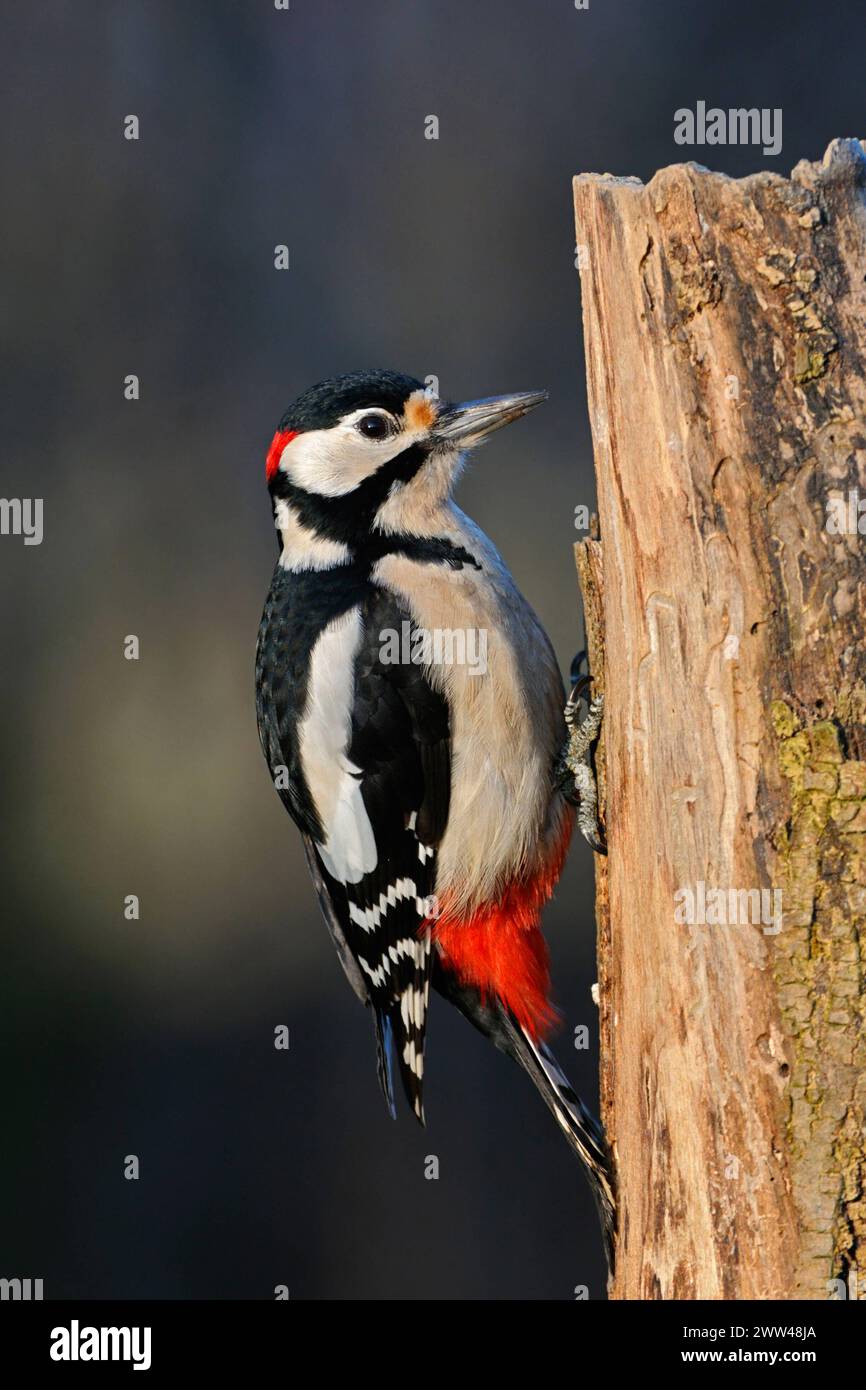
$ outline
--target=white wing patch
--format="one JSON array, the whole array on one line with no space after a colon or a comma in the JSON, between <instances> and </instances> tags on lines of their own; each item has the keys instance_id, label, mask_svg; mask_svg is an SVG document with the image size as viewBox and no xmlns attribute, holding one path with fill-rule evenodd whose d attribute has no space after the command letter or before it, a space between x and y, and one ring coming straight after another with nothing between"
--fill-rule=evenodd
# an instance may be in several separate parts
<instances>
[{"instance_id":1,"label":"white wing patch","mask_svg":"<svg viewBox=\"0 0 866 1390\"><path fill-rule=\"evenodd\" d=\"M364 805L358 776L360 771L348 757L354 689L354 665L363 630L359 608L329 623L316 641L311 658L306 705L300 725L300 755L304 775L325 833L325 843L318 848L327 871L341 883L357 883L377 866L376 842Z\"/></svg>"}]
</instances>

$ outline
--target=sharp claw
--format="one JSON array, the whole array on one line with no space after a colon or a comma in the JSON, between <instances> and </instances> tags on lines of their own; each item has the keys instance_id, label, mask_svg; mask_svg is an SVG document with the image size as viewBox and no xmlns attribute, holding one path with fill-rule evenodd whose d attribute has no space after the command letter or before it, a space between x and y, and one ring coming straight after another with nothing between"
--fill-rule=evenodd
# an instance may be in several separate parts
<instances>
[{"instance_id":1,"label":"sharp claw","mask_svg":"<svg viewBox=\"0 0 866 1390\"><path fill-rule=\"evenodd\" d=\"M573 728L577 710L581 700L587 698L587 693L591 684L591 679L588 674L577 678L572 685L565 707L564 715L570 731Z\"/></svg>"},{"instance_id":2,"label":"sharp claw","mask_svg":"<svg viewBox=\"0 0 866 1390\"><path fill-rule=\"evenodd\" d=\"M599 826L597 833L584 829L580 829L583 837L592 850L600 855L607 856L608 853L606 843L602 837Z\"/></svg>"},{"instance_id":3,"label":"sharp claw","mask_svg":"<svg viewBox=\"0 0 866 1390\"><path fill-rule=\"evenodd\" d=\"M592 764L591 751L600 729L604 699L599 695L593 701L589 697L590 678L588 674L578 677L573 686L565 707L564 714L569 736L563 760L564 768L572 780L572 791L565 794L578 805L578 825L584 839L596 853L605 855L608 850L598 823L596 781ZM576 725L577 709L581 698L587 703L587 714L582 723Z\"/></svg>"},{"instance_id":4,"label":"sharp claw","mask_svg":"<svg viewBox=\"0 0 866 1390\"><path fill-rule=\"evenodd\" d=\"M570 669L570 679L573 685L577 684L582 676L588 676L588 654L585 648L576 653L572 661Z\"/></svg>"}]
</instances>

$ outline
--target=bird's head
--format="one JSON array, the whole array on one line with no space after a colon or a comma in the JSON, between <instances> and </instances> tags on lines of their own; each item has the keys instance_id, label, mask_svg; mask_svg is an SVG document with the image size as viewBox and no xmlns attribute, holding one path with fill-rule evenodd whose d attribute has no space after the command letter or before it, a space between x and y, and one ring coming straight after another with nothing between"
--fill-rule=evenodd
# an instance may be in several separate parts
<instances>
[{"instance_id":1,"label":"bird's head","mask_svg":"<svg viewBox=\"0 0 866 1390\"><path fill-rule=\"evenodd\" d=\"M267 454L266 475L279 527L290 512L294 522L346 544L373 530L415 529L448 497L464 452L541 403L547 392L528 392L457 404L442 403L423 383L405 374L373 369L329 379L304 392L284 414Z\"/></svg>"}]
</instances>

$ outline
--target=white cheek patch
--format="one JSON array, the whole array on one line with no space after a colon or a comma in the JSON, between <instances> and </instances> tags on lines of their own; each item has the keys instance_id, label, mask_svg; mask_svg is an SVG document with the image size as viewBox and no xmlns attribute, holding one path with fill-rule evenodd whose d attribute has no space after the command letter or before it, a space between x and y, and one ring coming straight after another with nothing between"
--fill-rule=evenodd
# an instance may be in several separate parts
<instances>
[{"instance_id":1,"label":"white cheek patch","mask_svg":"<svg viewBox=\"0 0 866 1390\"><path fill-rule=\"evenodd\" d=\"M299 728L301 765L326 837L319 850L327 871L341 883L357 883L377 866L376 843L362 797L357 768L346 755L351 737L351 721L354 693L354 662L363 631L359 608L349 614L331 623L318 638L312 653L305 710Z\"/></svg>"},{"instance_id":2,"label":"white cheek patch","mask_svg":"<svg viewBox=\"0 0 866 1390\"><path fill-rule=\"evenodd\" d=\"M341 424L327 430L314 430L301 433L286 446L280 461L280 470L297 486L308 492L331 497L344 495L353 490L368 476L376 471L385 459L353 429L346 430Z\"/></svg>"},{"instance_id":3,"label":"white cheek patch","mask_svg":"<svg viewBox=\"0 0 866 1390\"><path fill-rule=\"evenodd\" d=\"M328 497L346 496L388 462L425 435L427 426L421 423L412 428L403 428L382 441L368 440L357 431L356 422L370 411L362 409L353 412L336 425L328 429L303 431L287 444L280 458L279 468L293 484L307 492Z\"/></svg>"}]
</instances>

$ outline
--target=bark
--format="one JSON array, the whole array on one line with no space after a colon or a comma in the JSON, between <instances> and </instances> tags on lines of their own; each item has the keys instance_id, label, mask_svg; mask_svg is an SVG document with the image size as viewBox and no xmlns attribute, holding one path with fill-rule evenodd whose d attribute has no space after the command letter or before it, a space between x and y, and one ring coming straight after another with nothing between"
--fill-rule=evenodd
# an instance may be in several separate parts
<instances>
[{"instance_id":1,"label":"bark","mask_svg":"<svg viewBox=\"0 0 866 1390\"><path fill-rule=\"evenodd\" d=\"M820 164L800 163L788 180L767 172L737 181L690 164L661 170L649 183L587 174L575 179L575 203L601 540L578 547L592 657L607 694L601 762L609 856L598 878L603 1113L617 1168L620 1224L614 1298L828 1298L856 1270L866 1296L866 1034L863 1027L866 894L866 535L844 530L866 486L866 153L857 141L835 141Z\"/></svg>"}]
</instances>

